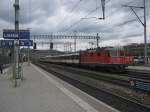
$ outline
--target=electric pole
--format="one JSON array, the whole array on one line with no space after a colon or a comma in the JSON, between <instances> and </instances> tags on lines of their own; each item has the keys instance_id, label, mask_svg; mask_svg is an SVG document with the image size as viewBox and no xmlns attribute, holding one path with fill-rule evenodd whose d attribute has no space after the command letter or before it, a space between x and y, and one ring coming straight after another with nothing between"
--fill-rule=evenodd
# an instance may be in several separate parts
<instances>
[{"instance_id":1,"label":"electric pole","mask_svg":"<svg viewBox=\"0 0 150 112\"><path fill-rule=\"evenodd\" d=\"M77 34L76 36L77 31L75 31L74 34L75 38L74 39L74 52L76 52L76 41L77 37L76 39Z\"/></svg>"},{"instance_id":2,"label":"electric pole","mask_svg":"<svg viewBox=\"0 0 150 112\"><path fill-rule=\"evenodd\" d=\"M15 88L17 85L17 79L19 75L19 38L15 40L14 43L15 43L14 46L14 60L13 73L13 77L15 80ZM15 29L18 33L19 29L19 12L20 8L19 5L19 0L15 0L14 6L15 12Z\"/></svg>"},{"instance_id":3,"label":"electric pole","mask_svg":"<svg viewBox=\"0 0 150 112\"><path fill-rule=\"evenodd\" d=\"M103 12L103 17L101 19L105 19L105 0L101 0L101 5L102 5L102 12ZM100 19L100 18L99 18Z\"/></svg>"},{"instance_id":4,"label":"electric pole","mask_svg":"<svg viewBox=\"0 0 150 112\"><path fill-rule=\"evenodd\" d=\"M19 11L20 9L19 4L19 0L15 0L14 6L15 10L15 30L19 30Z\"/></svg>"},{"instance_id":5,"label":"electric pole","mask_svg":"<svg viewBox=\"0 0 150 112\"><path fill-rule=\"evenodd\" d=\"M94 19L105 20L105 0L101 0L102 12L102 14L103 12L102 17L86 17L80 19Z\"/></svg>"},{"instance_id":6,"label":"electric pole","mask_svg":"<svg viewBox=\"0 0 150 112\"><path fill-rule=\"evenodd\" d=\"M145 44L144 51L144 57L145 65L149 64L148 63L148 59L147 50L147 30L146 32L147 28L146 17L146 0L143 0L143 6L139 7L140 6L135 6L123 5L123 7L129 7L135 15L140 23L141 23L144 28L144 46ZM144 22L142 21L134 9L135 8L144 9Z\"/></svg>"},{"instance_id":7,"label":"electric pole","mask_svg":"<svg viewBox=\"0 0 150 112\"><path fill-rule=\"evenodd\" d=\"M148 64L148 60L147 49L147 29L146 16L146 1L145 0L143 1L144 5L144 36L145 50L145 64Z\"/></svg>"}]
</instances>

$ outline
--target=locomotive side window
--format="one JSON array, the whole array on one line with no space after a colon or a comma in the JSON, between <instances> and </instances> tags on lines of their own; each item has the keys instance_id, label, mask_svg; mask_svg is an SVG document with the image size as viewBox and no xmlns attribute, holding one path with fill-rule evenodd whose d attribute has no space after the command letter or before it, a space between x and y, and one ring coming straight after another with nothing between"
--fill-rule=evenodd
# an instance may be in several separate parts
<instances>
[{"instance_id":1,"label":"locomotive side window","mask_svg":"<svg viewBox=\"0 0 150 112\"><path fill-rule=\"evenodd\" d=\"M117 50L110 50L110 56L114 57L118 56Z\"/></svg>"},{"instance_id":2,"label":"locomotive side window","mask_svg":"<svg viewBox=\"0 0 150 112\"><path fill-rule=\"evenodd\" d=\"M120 51L120 56L125 56L125 52L124 51Z\"/></svg>"},{"instance_id":3,"label":"locomotive side window","mask_svg":"<svg viewBox=\"0 0 150 112\"><path fill-rule=\"evenodd\" d=\"M100 51L99 53L98 51L97 56L101 56Z\"/></svg>"},{"instance_id":4,"label":"locomotive side window","mask_svg":"<svg viewBox=\"0 0 150 112\"><path fill-rule=\"evenodd\" d=\"M109 58L110 56L110 52L108 50L107 55Z\"/></svg>"},{"instance_id":5,"label":"locomotive side window","mask_svg":"<svg viewBox=\"0 0 150 112\"><path fill-rule=\"evenodd\" d=\"M93 53L90 53L90 56L93 56Z\"/></svg>"}]
</instances>

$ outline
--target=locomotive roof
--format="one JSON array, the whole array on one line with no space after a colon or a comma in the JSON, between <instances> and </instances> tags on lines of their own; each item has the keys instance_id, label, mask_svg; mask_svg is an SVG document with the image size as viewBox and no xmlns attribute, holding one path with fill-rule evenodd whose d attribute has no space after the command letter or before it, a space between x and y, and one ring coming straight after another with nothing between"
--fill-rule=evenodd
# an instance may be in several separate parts
<instances>
[{"instance_id":1,"label":"locomotive roof","mask_svg":"<svg viewBox=\"0 0 150 112\"><path fill-rule=\"evenodd\" d=\"M94 49L88 49L85 52L95 52L99 50L109 50L109 51L114 51L114 50L123 50L123 48L115 48L115 47L102 47L100 48L99 46L98 48L94 48ZM84 51L83 52L84 52Z\"/></svg>"},{"instance_id":2,"label":"locomotive roof","mask_svg":"<svg viewBox=\"0 0 150 112\"><path fill-rule=\"evenodd\" d=\"M71 54L67 54L55 55L49 55L42 58L46 58L59 57L70 56L75 55L79 55L79 53L69 53Z\"/></svg>"}]
</instances>

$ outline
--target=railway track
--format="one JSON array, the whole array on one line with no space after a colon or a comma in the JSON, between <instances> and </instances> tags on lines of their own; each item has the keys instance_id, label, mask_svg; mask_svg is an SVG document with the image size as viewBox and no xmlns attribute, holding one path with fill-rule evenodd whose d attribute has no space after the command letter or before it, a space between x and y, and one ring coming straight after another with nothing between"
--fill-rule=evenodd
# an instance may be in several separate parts
<instances>
[{"instance_id":1,"label":"railway track","mask_svg":"<svg viewBox=\"0 0 150 112\"><path fill-rule=\"evenodd\" d=\"M93 79L106 81L111 83L116 84L123 86L129 86L129 78L124 76L113 75L106 73L102 73L88 70L71 67L68 67L67 65L67 67L60 65L45 63L41 63L46 65L48 66L50 65L60 70L66 70L70 73L75 73L77 75L81 76L81 75L85 77L88 77Z\"/></svg>"},{"instance_id":2,"label":"railway track","mask_svg":"<svg viewBox=\"0 0 150 112\"><path fill-rule=\"evenodd\" d=\"M150 72L142 71L131 70L127 69L127 76L134 77L132 78L137 78L141 79L150 80Z\"/></svg>"},{"instance_id":3,"label":"railway track","mask_svg":"<svg viewBox=\"0 0 150 112\"><path fill-rule=\"evenodd\" d=\"M141 70L136 71L138 70L126 69L124 73L112 72L101 70L91 68L90 70L93 71L102 73L106 73L107 74L108 73L112 75L127 76L125 77L135 78L147 80L150 80L150 71L139 71ZM87 69L86 67L85 69Z\"/></svg>"},{"instance_id":4,"label":"railway track","mask_svg":"<svg viewBox=\"0 0 150 112\"><path fill-rule=\"evenodd\" d=\"M122 86L128 86L129 82L128 83L128 78L127 78L123 76L117 76L105 74L104 73L100 75L99 73L94 72L94 76L93 73L93 71L86 72L88 71L84 70L75 69L71 67L65 67L57 65L53 65L46 63L39 63L41 64L37 64L37 65L46 70L54 74L60 78L64 80L81 89L89 94L90 94L100 100L105 102L114 107L122 111L123 112L148 112L150 111L150 107L142 104L138 102L132 100L124 97L120 95L112 93L108 91L102 90L104 89L93 87L98 85L97 81L103 80L108 82L118 84ZM76 76L75 76L71 74L76 74ZM105 98L103 97L100 96L105 96ZM92 82L96 82L95 84ZM47 67L50 66L52 67Z\"/></svg>"},{"instance_id":5,"label":"railway track","mask_svg":"<svg viewBox=\"0 0 150 112\"><path fill-rule=\"evenodd\" d=\"M68 65L64 65L62 66L67 66L67 68L70 68L68 70L72 68L74 68L81 70L88 70L92 72L103 74L107 76L108 73L109 75L111 75L109 74L114 75L114 78L116 76L120 78L120 76L125 77L127 77L131 79L132 78L134 78L146 80L150 80L150 75L149 71L145 72L147 71L139 71L128 69L126 69L124 73L120 73L116 72L115 74L115 72L113 73L108 71L100 70L92 68L86 68L80 67L80 68L77 66ZM54 65L56 65L55 63ZM71 69L73 70L75 69Z\"/></svg>"}]
</instances>

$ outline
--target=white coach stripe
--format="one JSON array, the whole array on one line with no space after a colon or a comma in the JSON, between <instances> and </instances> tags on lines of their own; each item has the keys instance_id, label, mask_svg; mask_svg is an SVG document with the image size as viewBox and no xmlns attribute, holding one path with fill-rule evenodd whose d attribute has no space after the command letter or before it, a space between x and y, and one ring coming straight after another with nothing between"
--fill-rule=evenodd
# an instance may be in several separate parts
<instances>
[{"instance_id":1,"label":"white coach stripe","mask_svg":"<svg viewBox=\"0 0 150 112\"><path fill-rule=\"evenodd\" d=\"M34 68L44 76L52 83L64 93L68 96L74 101L87 112L98 112L98 110L97 110L84 101L80 98L67 89L63 87L60 83L55 80L47 75L38 68L36 66L32 65Z\"/></svg>"}]
</instances>

